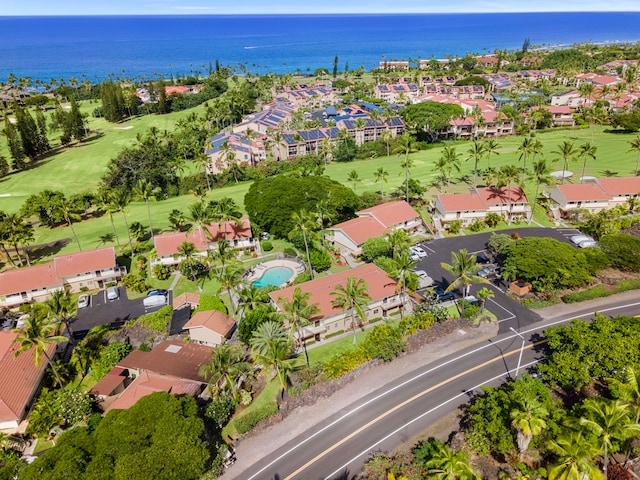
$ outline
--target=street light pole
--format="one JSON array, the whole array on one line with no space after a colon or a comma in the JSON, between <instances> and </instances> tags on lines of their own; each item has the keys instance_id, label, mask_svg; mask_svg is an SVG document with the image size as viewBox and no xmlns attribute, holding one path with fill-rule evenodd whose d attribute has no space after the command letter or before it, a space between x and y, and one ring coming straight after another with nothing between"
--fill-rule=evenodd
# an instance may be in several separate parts
<instances>
[{"instance_id":1,"label":"street light pole","mask_svg":"<svg viewBox=\"0 0 640 480\"><path fill-rule=\"evenodd\" d=\"M519 371L523 354L524 346L526 341L525 337L524 337L512 327L508 328L519 337L522 339L522 343L520 351L517 365L515 375L517 378Z\"/></svg>"}]
</instances>

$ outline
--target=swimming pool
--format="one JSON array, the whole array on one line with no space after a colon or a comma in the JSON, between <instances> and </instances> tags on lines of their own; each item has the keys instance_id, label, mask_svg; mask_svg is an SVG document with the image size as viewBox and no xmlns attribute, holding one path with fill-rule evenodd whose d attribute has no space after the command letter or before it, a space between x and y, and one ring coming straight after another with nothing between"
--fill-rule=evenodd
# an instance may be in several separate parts
<instances>
[{"instance_id":1,"label":"swimming pool","mask_svg":"<svg viewBox=\"0 0 640 480\"><path fill-rule=\"evenodd\" d=\"M293 271L286 267L273 267L266 270L260 278L251 284L259 288L264 287L269 285L278 286L283 284L293 275Z\"/></svg>"}]
</instances>

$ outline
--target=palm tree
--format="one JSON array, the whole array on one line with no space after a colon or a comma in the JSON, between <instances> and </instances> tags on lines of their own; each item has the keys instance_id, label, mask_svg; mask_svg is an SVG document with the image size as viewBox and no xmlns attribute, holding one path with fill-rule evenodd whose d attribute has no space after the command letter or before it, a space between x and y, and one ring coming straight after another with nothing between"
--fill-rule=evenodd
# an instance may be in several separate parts
<instances>
[{"instance_id":1,"label":"palm tree","mask_svg":"<svg viewBox=\"0 0 640 480\"><path fill-rule=\"evenodd\" d=\"M492 153L498 155L500 154L498 151L500 147L498 143L495 138L491 138L484 141L484 150L487 157L488 164L488 168L491 168L490 161Z\"/></svg>"},{"instance_id":2,"label":"palm tree","mask_svg":"<svg viewBox=\"0 0 640 480\"><path fill-rule=\"evenodd\" d=\"M470 464L467 455L462 451L455 451L445 444L441 442L434 443L435 448L430 457L425 463L430 478L441 480L472 480L478 478Z\"/></svg>"},{"instance_id":3,"label":"palm tree","mask_svg":"<svg viewBox=\"0 0 640 480\"><path fill-rule=\"evenodd\" d=\"M207 254L210 261L215 262L219 260L223 268L227 261L233 259L234 255L234 251L231 245L228 241L224 239L220 239L216 244L216 248L208 250Z\"/></svg>"},{"instance_id":4,"label":"palm tree","mask_svg":"<svg viewBox=\"0 0 640 480\"><path fill-rule=\"evenodd\" d=\"M129 225L126 217L127 215L126 208L129 203L131 198L129 193L119 189L115 189L110 192L109 199L111 205L114 211L122 213L128 237L129 246L132 254L134 253Z\"/></svg>"},{"instance_id":5,"label":"palm tree","mask_svg":"<svg viewBox=\"0 0 640 480\"><path fill-rule=\"evenodd\" d=\"M453 274L455 278L451 284L446 288L445 292L451 291L460 285L463 287L463 298L469 295L470 286L474 283L489 283L488 280L477 275L482 266L476 262L476 254L468 254L467 249L461 249L457 252L451 252L452 263L448 265L445 261L441 263L441 267L445 270ZM462 301L462 308L461 317L464 318L464 301Z\"/></svg>"},{"instance_id":6,"label":"palm tree","mask_svg":"<svg viewBox=\"0 0 640 480\"><path fill-rule=\"evenodd\" d=\"M16 213L5 214L3 221L3 226L6 230L7 234L7 240L13 247L17 257L20 266L24 265L20 254L19 244L25 239L28 240L29 234L33 237L33 228L23 217ZM28 254L27 256L27 262L28 260Z\"/></svg>"},{"instance_id":7,"label":"palm tree","mask_svg":"<svg viewBox=\"0 0 640 480\"><path fill-rule=\"evenodd\" d=\"M470 145L468 152L470 155L469 159L474 158L474 188L478 187L477 186L477 179L478 165L480 161L486 152L485 143L477 140L473 140Z\"/></svg>"},{"instance_id":8,"label":"palm tree","mask_svg":"<svg viewBox=\"0 0 640 480\"><path fill-rule=\"evenodd\" d=\"M385 167L380 167L374 172L375 182L376 183L380 182L381 184L381 198L384 199L384 188L383 183L387 183L388 181L388 172L383 168Z\"/></svg>"},{"instance_id":9,"label":"palm tree","mask_svg":"<svg viewBox=\"0 0 640 480\"><path fill-rule=\"evenodd\" d=\"M222 156L224 157L227 168L231 167L233 174L235 182L238 183L237 173L236 171L237 167L236 160L236 155L234 150L231 145L227 142L223 142L220 148L222 152Z\"/></svg>"},{"instance_id":10,"label":"palm tree","mask_svg":"<svg viewBox=\"0 0 640 480\"><path fill-rule=\"evenodd\" d=\"M321 242L323 249L325 245L325 223L328 219L330 222L332 215L333 211L331 207L330 200L329 198L319 200L316 204L316 209L315 213L317 218L318 225L321 231Z\"/></svg>"},{"instance_id":11,"label":"palm tree","mask_svg":"<svg viewBox=\"0 0 640 480\"><path fill-rule=\"evenodd\" d=\"M304 242L308 268L310 273L310 277L313 281L314 278L312 265L310 260L310 256L308 242L309 237L313 234L314 224L310 214L305 210L301 210L301 211L293 213L291 217L294 225L293 229L289 233L289 237L290 239L297 234L302 234Z\"/></svg>"},{"instance_id":12,"label":"palm tree","mask_svg":"<svg viewBox=\"0 0 640 480\"><path fill-rule=\"evenodd\" d=\"M560 435L556 440L549 442L548 449L559 457L556 462L549 470L548 476L549 480L606 480L603 474L597 467L593 460L599 451L596 445L584 438L582 432L566 431L564 435Z\"/></svg>"},{"instance_id":13,"label":"palm tree","mask_svg":"<svg viewBox=\"0 0 640 480\"><path fill-rule=\"evenodd\" d=\"M409 200L409 172L410 164L409 155L416 151L414 145L413 138L406 132L399 137L399 145L396 150L399 155L400 156L404 155L405 182L406 196L405 200L408 204Z\"/></svg>"},{"instance_id":14,"label":"palm tree","mask_svg":"<svg viewBox=\"0 0 640 480\"><path fill-rule=\"evenodd\" d=\"M480 302L480 308L478 314L479 318L480 317L485 307L486 301L494 297L495 295L493 291L488 288L484 287L475 294Z\"/></svg>"},{"instance_id":15,"label":"palm tree","mask_svg":"<svg viewBox=\"0 0 640 480\"><path fill-rule=\"evenodd\" d=\"M253 285L250 285L241 289L238 293L238 302L242 309L243 313L255 310L258 306L266 304L270 302L270 298L265 289L257 287Z\"/></svg>"},{"instance_id":16,"label":"palm tree","mask_svg":"<svg viewBox=\"0 0 640 480\"><path fill-rule=\"evenodd\" d=\"M532 170L529 175L529 178L535 180L536 184L536 188L530 217L528 222L530 225L533 219L535 210L537 203L540 185L543 183L548 184L551 182L550 169L545 158L540 158L538 161L534 161L533 165Z\"/></svg>"},{"instance_id":17,"label":"palm tree","mask_svg":"<svg viewBox=\"0 0 640 480\"><path fill-rule=\"evenodd\" d=\"M13 330L17 333L16 342L20 345L14 354L14 358L25 352L33 350L34 358L34 365L40 366L43 356L55 375L57 382L62 389L63 386L62 381L52 362L51 358L47 352L51 344L56 345L68 340L65 336L57 335L58 323L55 319L49 316L44 308L35 308L32 312L29 318L26 319L24 327Z\"/></svg>"},{"instance_id":18,"label":"palm tree","mask_svg":"<svg viewBox=\"0 0 640 480\"><path fill-rule=\"evenodd\" d=\"M187 219L192 222L192 226L197 226L203 240L206 235L204 229L205 226L211 224L212 218L210 210L204 203L200 201L193 204L189 206L189 213Z\"/></svg>"},{"instance_id":19,"label":"palm tree","mask_svg":"<svg viewBox=\"0 0 640 480\"><path fill-rule=\"evenodd\" d=\"M609 388L615 398L628 403L630 408L633 412L636 424L640 419L640 372L632 367L626 366L623 372L623 377L624 381L614 378L608 378L606 379L609 384Z\"/></svg>"},{"instance_id":20,"label":"palm tree","mask_svg":"<svg viewBox=\"0 0 640 480\"><path fill-rule=\"evenodd\" d=\"M402 320L407 298L407 291L412 292L410 284L415 281L416 274L412 270L418 262L411 260L407 251L406 250L394 257L394 268L389 275L397 281L396 292L401 294L401 301L402 305L400 311L400 318Z\"/></svg>"},{"instance_id":21,"label":"palm tree","mask_svg":"<svg viewBox=\"0 0 640 480\"><path fill-rule=\"evenodd\" d=\"M401 253L405 252L410 246L411 242L408 235L407 231L399 228L393 230L385 235L385 238L389 244L391 249L392 255L394 259L398 257Z\"/></svg>"},{"instance_id":22,"label":"palm tree","mask_svg":"<svg viewBox=\"0 0 640 480\"><path fill-rule=\"evenodd\" d=\"M314 315L318 314L320 310L317 303L311 304L308 303L312 294L309 292L304 292L298 287L296 287L290 301L282 297L278 297L278 302L288 321L290 330L288 331L293 339L294 331L298 336L298 342L302 342L307 367L309 366L309 362L306 344L306 338L302 332L302 327L308 324L310 318Z\"/></svg>"},{"instance_id":23,"label":"palm tree","mask_svg":"<svg viewBox=\"0 0 640 480\"><path fill-rule=\"evenodd\" d=\"M520 181L520 176L521 172L518 168L513 165L503 165L499 171L499 175L500 179L499 186L504 183L507 187L507 193L508 210L507 214L508 220L508 224L511 224L512 197L513 199L512 184L514 183L518 184Z\"/></svg>"},{"instance_id":24,"label":"palm tree","mask_svg":"<svg viewBox=\"0 0 640 480\"><path fill-rule=\"evenodd\" d=\"M82 251L82 249L77 235L73 226L73 220L77 221L81 221L81 217L77 210L73 206L69 201L70 200L65 199L60 206L60 212L71 229L72 233L77 244L79 250Z\"/></svg>"},{"instance_id":25,"label":"palm tree","mask_svg":"<svg viewBox=\"0 0 640 480\"><path fill-rule=\"evenodd\" d=\"M447 160L443 157L439 157L434 166L436 170L440 175L440 191L442 194L444 187L444 183L447 176L447 171L449 167Z\"/></svg>"},{"instance_id":26,"label":"palm tree","mask_svg":"<svg viewBox=\"0 0 640 480\"><path fill-rule=\"evenodd\" d=\"M278 378L282 396L286 390L289 374L301 365L297 357L292 357L292 347L291 340L284 331L281 324L274 321L268 321L259 325L254 332L250 342L251 346L251 355L255 362L274 372L274 377Z\"/></svg>"},{"instance_id":27,"label":"palm tree","mask_svg":"<svg viewBox=\"0 0 640 480\"><path fill-rule=\"evenodd\" d=\"M71 327L70 329L69 319L77 314L77 304L71 296L69 290L65 289L60 289L52 292L49 298L44 303L48 308L51 314L57 322L63 322L71 335Z\"/></svg>"},{"instance_id":28,"label":"palm tree","mask_svg":"<svg viewBox=\"0 0 640 480\"><path fill-rule=\"evenodd\" d=\"M243 268L238 263L230 263L222 267L211 269L212 274L220 283L222 288L226 289L232 309L234 317L236 313L236 305L232 296L231 290L236 288L240 284Z\"/></svg>"},{"instance_id":29,"label":"palm tree","mask_svg":"<svg viewBox=\"0 0 640 480\"><path fill-rule=\"evenodd\" d=\"M599 398L589 398L582 402L586 416L582 417L577 421L578 425L582 427L596 437L600 445L600 449L603 453L603 469L605 480L607 477L607 471L610 451L614 440L624 440L631 437L640 434L640 425L632 421L629 417L629 412L627 408L627 404L619 400L610 400Z\"/></svg>"},{"instance_id":30,"label":"palm tree","mask_svg":"<svg viewBox=\"0 0 640 480\"><path fill-rule=\"evenodd\" d=\"M223 238L227 240L227 223L233 222L240 227L242 213L239 209L235 201L229 197L224 197L215 202L210 202L209 207L211 211L211 217L220 221L224 228L223 233Z\"/></svg>"},{"instance_id":31,"label":"palm tree","mask_svg":"<svg viewBox=\"0 0 640 480\"><path fill-rule=\"evenodd\" d=\"M578 157L583 159L583 165L581 177L581 183L584 183L584 176L586 168L587 160L590 158L595 161L596 157L597 147L590 142L583 143L578 149Z\"/></svg>"},{"instance_id":32,"label":"palm tree","mask_svg":"<svg viewBox=\"0 0 640 480\"><path fill-rule=\"evenodd\" d=\"M198 373L203 377L208 379L209 388L213 391L228 391L236 404L239 404L239 391L243 377L251 372L251 367L250 363L246 361L246 354L240 345L225 343L211 350L213 355L210 362L201 366Z\"/></svg>"},{"instance_id":33,"label":"palm tree","mask_svg":"<svg viewBox=\"0 0 640 480\"><path fill-rule=\"evenodd\" d=\"M455 147L451 146L445 146L443 150L441 158L443 159L447 166L447 183L448 189L450 186L450 180L453 169L460 172L460 160L461 154L457 153Z\"/></svg>"},{"instance_id":34,"label":"palm tree","mask_svg":"<svg viewBox=\"0 0 640 480\"><path fill-rule=\"evenodd\" d=\"M517 150L520 152L519 159L523 161L523 167L522 169L526 174L527 170L526 163L527 159L532 152L532 147L535 141L530 137L524 137L522 141Z\"/></svg>"},{"instance_id":35,"label":"palm tree","mask_svg":"<svg viewBox=\"0 0 640 480\"><path fill-rule=\"evenodd\" d=\"M634 139L627 142L628 143L629 143L631 147L628 151L629 152L637 151L636 165L634 175L638 177L638 172L640 161L640 135L639 135Z\"/></svg>"},{"instance_id":36,"label":"palm tree","mask_svg":"<svg viewBox=\"0 0 640 480\"><path fill-rule=\"evenodd\" d=\"M356 190L357 185L361 180L357 171L353 170L349 172L347 180L353 184L353 187L354 193L358 194L357 193L357 188Z\"/></svg>"},{"instance_id":37,"label":"palm tree","mask_svg":"<svg viewBox=\"0 0 640 480\"><path fill-rule=\"evenodd\" d=\"M551 152L557 155L553 161L555 162L559 160L563 160L562 180L561 184L564 184L565 177L565 173L568 168L569 161L574 159L572 157L577 153L574 147L574 143L571 141L564 141L559 145L557 150Z\"/></svg>"},{"instance_id":38,"label":"palm tree","mask_svg":"<svg viewBox=\"0 0 640 480\"><path fill-rule=\"evenodd\" d=\"M113 203L110 198L110 193L105 191L99 193L98 208L106 213L111 223L114 234L115 239L119 250L121 250L121 246L113 218L113 214L117 211Z\"/></svg>"},{"instance_id":39,"label":"palm tree","mask_svg":"<svg viewBox=\"0 0 640 480\"><path fill-rule=\"evenodd\" d=\"M520 403L517 408L511 409L510 416L512 420L512 426L517 430L517 443L521 458L527 450L533 437L540 434L546 427L546 423L545 419L548 415L548 411L536 401L531 401L525 398Z\"/></svg>"},{"instance_id":40,"label":"palm tree","mask_svg":"<svg viewBox=\"0 0 640 480\"><path fill-rule=\"evenodd\" d=\"M211 191L211 185L210 185L208 169L210 168L211 163L211 159L207 155L203 153L199 153L199 154L195 156L194 161L196 165L202 168L204 177L206 181L207 189L209 191Z\"/></svg>"},{"instance_id":41,"label":"palm tree","mask_svg":"<svg viewBox=\"0 0 640 480\"><path fill-rule=\"evenodd\" d=\"M342 308L343 312L351 311L351 323L353 331L353 343L357 344L356 329L356 313L361 321L361 323L365 321L365 313L363 307L369 303L370 299L369 295L367 294L368 286L363 279L351 276L347 278L347 285L336 285L334 289L330 294L336 298L332 302L332 306Z\"/></svg>"},{"instance_id":42,"label":"palm tree","mask_svg":"<svg viewBox=\"0 0 640 480\"><path fill-rule=\"evenodd\" d=\"M160 187L154 187L152 183L146 180L139 180L133 190L133 196L138 199L144 201L146 205L148 216L149 226L152 238L152 242L154 238L154 233L151 219L149 203L151 201L156 201L158 196L162 191Z\"/></svg>"}]
</instances>

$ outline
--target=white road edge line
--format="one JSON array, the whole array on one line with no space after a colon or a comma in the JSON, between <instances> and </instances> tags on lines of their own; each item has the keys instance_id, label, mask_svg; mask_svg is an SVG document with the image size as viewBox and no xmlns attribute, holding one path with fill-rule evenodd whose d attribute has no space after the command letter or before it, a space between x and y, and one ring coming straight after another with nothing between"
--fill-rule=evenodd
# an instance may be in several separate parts
<instances>
[{"instance_id":1,"label":"white road edge line","mask_svg":"<svg viewBox=\"0 0 640 480\"><path fill-rule=\"evenodd\" d=\"M353 462L362 456L371 452L376 446L390 438L417 421L445 405L457 399L477 390L481 387L491 382L504 377L505 373L499 375L485 381L445 401L407 422L358 454L342 466L325 478L325 480L331 480L332 477L340 473L345 469ZM535 360L525 365L521 365L519 369L524 369L539 362ZM506 374L510 374L517 369L507 370Z\"/></svg>"},{"instance_id":2,"label":"white road edge line","mask_svg":"<svg viewBox=\"0 0 640 480\"><path fill-rule=\"evenodd\" d=\"M491 343L487 343L464 354L453 358L445 362L438 364L390 389L385 391L361 404L353 409L347 412L316 432L301 441L270 462L258 471L245 480L253 480L264 471L276 463L336 424L341 422L361 409L394 391L420 378L461 359L467 356L472 355L487 348L494 348L497 344L517 338L517 335L513 334ZM518 332L522 335L543 328L547 328L567 321L571 319L592 315L596 312L604 312L632 306L640 305L640 302L624 305L602 310L597 310L580 315L558 320L529 330Z\"/></svg>"}]
</instances>

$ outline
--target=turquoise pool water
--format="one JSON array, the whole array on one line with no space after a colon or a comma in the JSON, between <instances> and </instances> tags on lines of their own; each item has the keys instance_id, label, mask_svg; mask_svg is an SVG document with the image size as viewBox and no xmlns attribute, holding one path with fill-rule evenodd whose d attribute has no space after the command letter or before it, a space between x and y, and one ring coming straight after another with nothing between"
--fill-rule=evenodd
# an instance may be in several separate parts
<instances>
[{"instance_id":1,"label":"turquoise pool water","mask_svg":"<svg viewBox=\"0 0 640 480\"><path fill-rule=\"evenodd\" d=\"M265 271L261 277L257 280L251 284L259 288L264 287L269 285L278 286L283 284L293 275L293 271L286 267L274 267Z\"/></svg>"}]
</instances>

